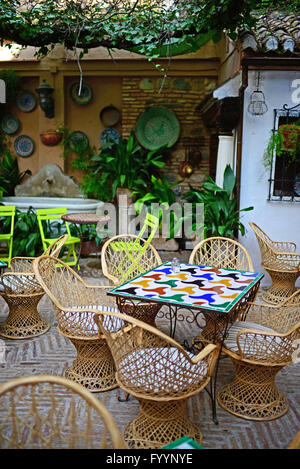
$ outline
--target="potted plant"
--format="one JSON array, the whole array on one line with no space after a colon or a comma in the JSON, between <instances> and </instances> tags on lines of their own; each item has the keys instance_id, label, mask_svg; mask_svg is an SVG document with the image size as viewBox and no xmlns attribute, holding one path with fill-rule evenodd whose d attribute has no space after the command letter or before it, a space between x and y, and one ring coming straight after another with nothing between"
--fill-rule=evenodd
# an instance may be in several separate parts
<instances>
[{"instance_id":1,"label":"potted plant","mask_svg":"<svg viewBox=\"0 0 300 469\"><path fill-rule=\"evenodd\" d=\"M291 124L285 124L279 126L278 130L274 131L271 136L269 140L263 156L263 162L265 167L269 168L271 167L274 155L280 157L286 155L291 163L295 161L300 160L300 119L295 122Z\"/></svg>"}]
</instances>

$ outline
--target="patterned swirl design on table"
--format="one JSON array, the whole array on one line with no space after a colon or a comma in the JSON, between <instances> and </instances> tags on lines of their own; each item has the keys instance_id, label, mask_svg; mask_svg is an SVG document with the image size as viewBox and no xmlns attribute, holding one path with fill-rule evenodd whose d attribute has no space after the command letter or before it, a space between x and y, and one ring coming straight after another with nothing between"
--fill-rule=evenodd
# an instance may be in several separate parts
<instances>
[{"instance_id":1,"label":"patterned swirl design on table","mask_svg":"<svg viewBox=\"0 0 300 469\"><path fill-rule=\"evenodd\" d=\"M245 272L234 270L186 264L180 263L180 273L173 274L171 267L171 262L167 262L162 265L143 275L111 290L111 293L126 297L127 296L134 298L151 299L168 303L173 303L198 308L203 308L223 312L228 312L251 288L254 284L262 278L263 274L250 272Z\"/></svg>"}]
</instances>

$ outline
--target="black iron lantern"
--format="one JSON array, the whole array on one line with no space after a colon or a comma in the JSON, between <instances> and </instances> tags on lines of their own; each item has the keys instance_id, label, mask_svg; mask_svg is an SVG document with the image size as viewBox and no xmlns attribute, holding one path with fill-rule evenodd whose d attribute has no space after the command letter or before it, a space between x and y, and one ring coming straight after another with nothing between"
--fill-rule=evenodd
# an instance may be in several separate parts
<instances>
[{"instance_id":1,"label":"black iron lantern","mask_svg":"<svg viewBox=\"0 0 300 469\"><path fill-rule=\"evenodd\" d=\"M49 84L48 85L44 79L43 81L40 85L36 90L39 96L39 103L41 108L44 112L45 113L45 117L49 118L53 118L54 116L54 100L52 96L51 96L55 88L51 88Z\"/></svg>"}]
</instances>

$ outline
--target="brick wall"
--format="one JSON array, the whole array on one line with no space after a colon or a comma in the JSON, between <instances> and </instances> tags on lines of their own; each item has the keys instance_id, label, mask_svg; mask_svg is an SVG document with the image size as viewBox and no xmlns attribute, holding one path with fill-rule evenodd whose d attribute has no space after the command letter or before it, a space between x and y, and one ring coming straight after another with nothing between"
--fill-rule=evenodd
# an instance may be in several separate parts
<instances>
[{"instance_id":1,"label":"brick wall","mask_svg":"<svg viewBox=\"0 0 300 469\"><path fill-rule=\"evenodd\" d=\"M209 148L210 138L209 133L197 111L197 105L202 101L206 94L212 91L216 86L216 78L204 77L199 78L191 77L180 78L174 77L167 78L162 89L162 79L154 77L127 77L123 78L122 89L122 134L126 139L129 135L131 130L135 128L136 122L140 114L144 112L148 107L156 106L168 108L174 112L180 124L180 136L168 161L166 174L172 183L183 178L179 175L179 163L185 160L185 143L188 139L195 138L199 139L199 149L202 156L196 159L193 174L181 184L181 190L186 192L189 183L195 187L199 187L204 180L205 174L209 174Z\"/></svg>"}]
</instances>

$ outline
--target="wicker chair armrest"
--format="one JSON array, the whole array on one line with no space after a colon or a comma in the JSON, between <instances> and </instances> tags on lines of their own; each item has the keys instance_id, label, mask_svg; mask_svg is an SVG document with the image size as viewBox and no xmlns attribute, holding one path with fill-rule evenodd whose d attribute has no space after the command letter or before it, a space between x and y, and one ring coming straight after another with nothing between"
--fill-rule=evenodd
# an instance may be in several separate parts
<instances>
[{"instance_id":1,"label":"wicker chair armrest","mask_svg":"<svg viewBox=\"0 0 300 469\"><path fill-rule=\"evenodd\" d=\"M204 359L209 356L210 359L208 365L209 366L208 371L208 376L211 376L214 370L215 364L217 360L220 349L220 345L210 344L208 344L205 348L190 360L193 364L197 364L198 363Z\"/></svg>"},{"instance_id":2,"label":"wicker chair armrest","mask_svg":"<svg viewBox=\"0 0 300 469\"><path fill-rule=\"evenodd\" d=\"M9 272L1 275L0 280L0 284L4 293L12 295L41 293L43 290L41 286L33 273L23 272L22 273L16 272Z\"/></svg>"},{"instance_id":3,"label":"wicker chair armrest","mask_svg":"<svg viewBox=\"0 0 300 469\"><path fill-rule=\"evenodd\" d=\"M35 258L36 257L25 257L17 256L11 259L11 268L12 272L32 272L33 274L33 269L32 264Z\"/></svg>"},{"instance_id":4,"label":"wicker chair armrest","mask_svg":"<svg viewBox=\"0 0 300 469\"><path fill-rule=\"evenodd\" d=\"M298 253L284 252L276 252L275 255L275 262L278 263L279 268L280 268L282 264L282 268L290 268L290 270L299 269L300 265L300 254Z\"/></svg>"},{"instance_id":5,"label":"wicker chair armrest","mask_svg":"<svg viewBox=\"0 0 300 469\"><path fill-rule=\"evenodd\" d=\"M295 252L296 250L296 243L292 242L278 241L273 241L272 243L275 251L290 252Z\"/></svg>"}]
</instances>

